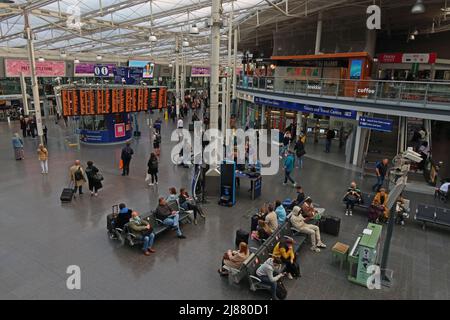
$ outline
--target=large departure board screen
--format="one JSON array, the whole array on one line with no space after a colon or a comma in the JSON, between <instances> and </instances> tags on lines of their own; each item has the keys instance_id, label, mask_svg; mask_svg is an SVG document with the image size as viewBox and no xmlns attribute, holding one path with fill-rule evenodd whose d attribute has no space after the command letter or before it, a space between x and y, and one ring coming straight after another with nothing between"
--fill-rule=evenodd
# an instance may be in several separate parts
<instances>
[{"instance_id":1,"label":"large departure board screen","mask_svg":"<svg viewBox=\"0 0 450 320\"><path fill-rule=\"evenodd\" d=\"M64 116L72 116L95 115L129 112L137 112L164 108L167 104L167 88L162 87L156 88L140 88L136 87L130 88L124 87L122 88L65 88L61 89L61 103Z\"/></svg>"}]
</instances>

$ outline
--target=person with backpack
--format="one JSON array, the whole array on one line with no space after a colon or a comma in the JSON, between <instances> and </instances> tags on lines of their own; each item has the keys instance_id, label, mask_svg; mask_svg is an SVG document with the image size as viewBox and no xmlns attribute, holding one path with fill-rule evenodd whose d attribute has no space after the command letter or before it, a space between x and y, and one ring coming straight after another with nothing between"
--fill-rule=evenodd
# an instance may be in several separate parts
<instances>
[{"instance_id":1,"label":"person with backpack","mask_svg":"<svg viewBox=\"0 0 450 320\"><path fill-rule=\"evenodd\" d=\"M73 166L70 167L69 171L70 175L70 179L74 184L74 197L78 189L79 195L83 195L82 188L86 181L85 174L85 173L81 165L81 164L80 160L76 160Z\"/></svg>"},{"instance_id":2,"label":"person with backpack","mask_svg":"<svg viewBox=\"0 0 450 320\"><path fill-rule=\"evenodd\" d=\"M284 162L284 164L285 176L283 185L286 185L288 181L288 180L292 183L294 187L296 187L296 183L295 182L291 176L291 174L294 168L295 159L293 153L289 149L288 154Z\"/></svg>"},{"instance_id":3,"label":"person with backpack","mask_svg":"<svg viewBox=\"0 0 450 320\"><path fill-rule=\"evenodd\" d=\"M134 153L133 149L130 146L130 142L127 142L125 147L122 150L121 155L121 159L123 162L123 171L122 176L129 175L129 168L132 157L132 156Z\"/></svg>"},{"instance_id":4,"label":"person with backpack","mask_svg":"<svg viewBox=\"0 0 450 320\"><path fill-rule=\"evenodd\" d=\"M86 170L85 170L88 181L89 189L91 193L91 196L98 196L98 190L102 189L102 184L103 176L99 173L99 169L95 166L94 165L92 161L88 161Z\"/></svg>"},{"instance_id":5,"label":"person with backpack","mask_svg":"<svg viewBox=\"0 0 450 320\"><path fill-rule=\"evenodd\" d=\"M262 264L259 267L256 271L256 274L262 283L270 285L271 289L272 299L275 300L279 300L279 297L277 297L277 289L278 281L287 274L285 273L279 274L278 270L281 268L282 262L280 259L275 257L276 258L269 258Z\"/></svg>"},{"instance_id":6,"label":"person with backpack","mask_svg":"<svg viewBox=\"0 0 450 320\"><path fill-rule=\"evenodd\" d=\"M148 166L148 170L147 172L151 177L151 182L147 185L152 186L155 184L158 184L158 161L157 157L155 153L151 153L147 166Z\"/></svg>"}]
</instances>

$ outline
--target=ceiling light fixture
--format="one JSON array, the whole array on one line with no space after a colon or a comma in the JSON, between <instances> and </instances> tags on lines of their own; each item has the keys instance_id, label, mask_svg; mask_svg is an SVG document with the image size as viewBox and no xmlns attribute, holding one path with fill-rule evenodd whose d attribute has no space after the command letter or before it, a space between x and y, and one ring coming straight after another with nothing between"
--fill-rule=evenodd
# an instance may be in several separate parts
<instances>
[{"instance_id":1,"label":"ceiling light fixture","mask_svg":"<svg viewBox=\"0 0 450 320\"><path fill-rule=\"evenodd\" d=\"M67 56L66 52L65 51L61 51L60 55L62 59L63 58L66 58Z\"/></svg>"},{"instance_id":2,"label":"ceiling light fixture","mask_svg":"<svg viewBox=\"0 0 450 320\"><path fill-rule=\"evenodd\" d=\"M75 64L79 64L80 62L80 60L79 59L75 59L74 62Z\"/></svg>"},{"instance_id":3,"label":"ceiling light fixture","mask_svg":"<svg viewBox=\"0 0 450 320\"><path fill-rule=\"evenodd\" d=\"M157 37L153 34L152 33L149 37L149 41L152 42L156 42L157 41Z\"/></svg>"},{"instance_id":4,"label":"ceiling light fixture","mask_svg":"<svg viewBox=\"0 0 450 320\"><path fill-rule=\"evenodd\" d=\"M409 39L410 40L415 40L415 35L414 34L410 34Z\"/></svg>"},{"instance_id":5,"label":"ceiling light fixture","mask_svg":"<svg viewBox=\"0 0 450 320\"><path fill-rule=\"evenodd\" d=\"M96 58L96 60L101 60L104 58L100 55L97 55Z\"/></svg>"},{"instance_id":6,"label":"ceiling light fixture","mask_svg":"<svg viewBox=\"0 0 450 320\"><path fill-rule=\"evenodd\" d=\"M46 60L42 57L39 57L38 60L39 62L43 62Z\"/></svg>"},{"instance_id":7,"label":"ceiling light fixture","mask_svg":"<svg viewBox=\"0 0 450 320\"><path fill-rule=\"evenodd\" d=\"M190 29L190 34L199 34L199 28L195 25L197 24L193 24Z\"/></svg>"},{"instance_id":8,"label":"ceiling light fixture","mask_svg":"<svg viewBox=\"0 0 450 320\"><path fill-rule=\"evenodd\" d=\"M412 7L411 12L413 14L421 14L425 12L425 7L423 3L423 0L417 0L414 6Z\"/></svg>"},{"instance_id":9,"label":"ceiling light fixture","mask_svg":"<svg viewBox=\"0 0 450 320\"><path fill-rule=\"evenodd\" d=\"M184 47L188 47L189 45L189 41L186 39L184 39L182 43L183 48Z\"/></svg>"}]
</instances>

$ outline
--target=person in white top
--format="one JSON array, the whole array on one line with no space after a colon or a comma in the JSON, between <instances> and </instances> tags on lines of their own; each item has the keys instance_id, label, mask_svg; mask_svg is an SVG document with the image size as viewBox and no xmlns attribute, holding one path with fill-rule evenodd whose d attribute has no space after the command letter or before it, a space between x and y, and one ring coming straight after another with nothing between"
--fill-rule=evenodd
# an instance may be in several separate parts
<instances>
[{"instance_id":1,"label":"person in white top","mask_svg":"<svg viewBox=\"0 0 450 320\"><path fill-rule=\"evenodd\" d=\"M183 121L181 118L178 120L177 127L179 129L183 129L184 125Z\"/></svg>"},{"instance_id":2,"label":"person in white top","mask_svg":"<svg viewBox=\"0 0 450 320\"><path fill-rule=\"evenodd\" d=\"M449 188L450 184L450 182L445 182L447 183L442 184L440 188L440 191L443 193L448 193Z\"/></svg>"}]
</instances>

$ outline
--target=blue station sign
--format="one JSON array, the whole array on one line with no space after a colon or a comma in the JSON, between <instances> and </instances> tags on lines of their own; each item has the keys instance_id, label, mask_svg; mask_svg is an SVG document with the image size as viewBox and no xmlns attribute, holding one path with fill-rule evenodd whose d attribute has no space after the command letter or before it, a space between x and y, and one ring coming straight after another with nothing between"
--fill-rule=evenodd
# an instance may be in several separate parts
<instances>
[{"instance_id":1,"label":"blue station sign","mask_svg":"<svg viewBox=\"0 0 450 320\"><path fill-rule=\"evenodd\" d=\"M359 120L359 127L378 131L387 132L392 132L393 128L393 121L389 119L374 118L364 117L360 117Z\"/></svg>"}]
</instances>

